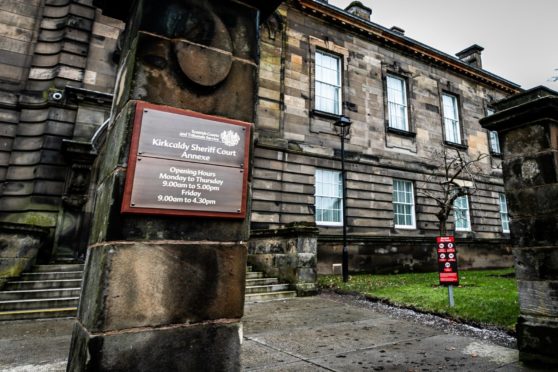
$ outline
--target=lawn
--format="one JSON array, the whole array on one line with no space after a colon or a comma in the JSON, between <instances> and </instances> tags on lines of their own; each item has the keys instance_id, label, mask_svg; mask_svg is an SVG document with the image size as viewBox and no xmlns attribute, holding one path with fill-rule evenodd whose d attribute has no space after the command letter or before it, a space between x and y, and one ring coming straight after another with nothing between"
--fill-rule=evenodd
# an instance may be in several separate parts
<instances>
[{"instance_id":1,"label":"lawn","mask_svg":"<svg viewBox=\"0 0 558 372\"><path fill-rule=\"evenodd\" d=\"M421 311L438 314L476 325L492 325L513 332L519 312L517 288L512 268L503 270L460 271L460 287L454 287L455 308L449 307L447 287L439 286L438 273L419 273L384 275L370 275L366 274L352 275L347 283L343 283L341 276L323 276L319 278L319 284L321 288L333 289L342 293L359 293L371 298L383 300L393 305L411 308Z\"/></svg>"}]
</instances>

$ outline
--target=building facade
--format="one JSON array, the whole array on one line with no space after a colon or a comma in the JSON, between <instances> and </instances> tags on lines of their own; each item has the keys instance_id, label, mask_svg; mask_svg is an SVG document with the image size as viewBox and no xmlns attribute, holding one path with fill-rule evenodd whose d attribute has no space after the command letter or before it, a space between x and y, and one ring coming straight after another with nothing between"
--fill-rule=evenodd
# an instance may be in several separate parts
<instances>
[{"instance_id":1,"label":"building facade","mask_svg":"<svg viewBox=\"0 0 558 372\"><path fill-rule=\"evenodd\" d=\"M323 1L288 0L261 27L260 72L252 180L252 239L251 258L256 265L289 268L288 273L312 282L317 272L330 273L340 261L342 223L348 226L352 271L391 272L401 270L428 270L434 267L432 240L438 230L435 205L420 192L430 187L424 177L433 171L430 165L433 150L445 148L474 156L480 153L491 154L481 161L482 177L477 194L458 202L459 219L450 221L462 248L461 262L466 268L510 265L505 203L497 137L480 127L478 120L490 113L491 103L521 91L518 86L482 69L481 47L474 45L453 57L406 37L399 27L388 29L369 21L371 10L354 1L345 11ZM94 208L93 165L96 154L96 143L110 114L119 56L119 38L125 24L102 13L91 0L41 1L11 0L0 5L0 213L3 241L21 242L15 252L2 251L2 270L14 274L35 260L82 260L87 245L91 212ZM345 146L347 161L347 221L342 221L342 191L340 187L340 138L334 122L343 114L353 121Z\"/></svg>"},{"instance_id":2,"label":"building facade","mask_svg":"<svg viewBox=\"0 0 558 372\"><path fill-rule=\"evenodd\" d=\"M0 274L15 275L35 261L37 253L40 261L60 259L71 260L77 257L84 257L88 236L89 215L93 207L90 187L91 165L95 155L91 142L97 130L109 117L116 72L117 40L125 24L115 19L107 17L89 1L67 1L13 0L0 3L0 235L11 249L2 249L0 256Z\"/></svg>"},{"instance_id":3,"label":"building facade","mask_svg":"<svg viewBox=\"0 0 558 372\"><path fill-rule=\"evenodd\" d=\"M334 272L341 262L342 204L340 149L340 131L332 124L343 114L352 120L349 138L345 143L347 186L347 224L351 271L392 272L402 270L430 270L435 267L433 239L438 233L437 206L424 192L435 187L428 175L442 171L432 168L434 152L445 149L474 157L487 154L480 162L478 191L471 196L458 199L448 227L459 241L461 267L492 267L510 265L508 216L504 194L498 137L482 128L478 121L491 113L491 103L521 90L518 86L482 69L481 46L473 45L453 57L408 38L400 27L386 28L370 22L371 10L355 1L344 11L323 1L299 0L286 2L262 30L259 100L254 169L252 220L253 235L298 224L316 224L318 228L318 272L326 273ZM268 242L259 244L251 253L260 256L255 261L265 266L277 259L277 242L271 236Z\"/></svg>"}]
</instances>

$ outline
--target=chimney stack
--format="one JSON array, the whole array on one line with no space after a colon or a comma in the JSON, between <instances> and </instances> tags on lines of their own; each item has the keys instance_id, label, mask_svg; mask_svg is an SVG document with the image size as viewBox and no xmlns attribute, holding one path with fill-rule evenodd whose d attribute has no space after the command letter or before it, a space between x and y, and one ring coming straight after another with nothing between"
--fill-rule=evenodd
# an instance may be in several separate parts
<instances>
[{"instance_id":1,"label":"chimney stack","mask_svg":"<svg viewBox=\"0 0 558 372\"><path fill-rule=\"evenodd\" d=\"M404 35L405 34L405 30L397 26L393 26L389 29L392 31L401 35Z\"/></svg>"},{"instance_id":2,"label":"chimney stack","mask_svg":"<svg viewBox=\"0 0 558 372\"><path fill-rule=\"evenodd\" d=\"M372 13L372 9L369 8L365 6L359 1L352 1L345 9L346 11L351 14L367 21L371 21L370 20Z\"/></svg>"},{"instance_id":3,"label":"chimney stack","mask_svg":"<svg viewBox=\"0 0 558 372\"><path fill-rule=\"evenodd\" d=\"M465 49L460 52L456 53L456 56L462 61L470 65L480 68L482 68L482 63L481 54L484 48L476 44L475 44Z\"/></svg>"}]
</instances>

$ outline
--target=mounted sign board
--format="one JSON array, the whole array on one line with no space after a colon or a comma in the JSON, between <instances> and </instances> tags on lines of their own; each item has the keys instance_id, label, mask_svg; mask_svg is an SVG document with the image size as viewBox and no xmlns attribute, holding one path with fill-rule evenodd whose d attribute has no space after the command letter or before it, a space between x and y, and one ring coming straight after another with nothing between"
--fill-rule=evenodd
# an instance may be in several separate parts
<instances>
[{"instance_id":1,"label":"mounted sign board","mask_svg":"<svg viewBox=\"0 0 558 372\"><path fill-rule=\"evenodd\" d=\"M122 213L132 213L166 215L244 218L246 214L247 174L245 167L249 160L250 124L243 122L178 109L139 102L136 108L124 195L121 209Z\"/></svg>"},{"instance_id":2,"label":"mounted sign board","mask_svg":"<svg viewBox=\"0 0 558 372\"><path fill-rule=\"evenodd\" d=\"M446 237L436 237L439 274L439 280L441 285L458 285L459 281L457 263L457 254L455 244L455 240L453 236Z\"/></svg>"}]
</instances>

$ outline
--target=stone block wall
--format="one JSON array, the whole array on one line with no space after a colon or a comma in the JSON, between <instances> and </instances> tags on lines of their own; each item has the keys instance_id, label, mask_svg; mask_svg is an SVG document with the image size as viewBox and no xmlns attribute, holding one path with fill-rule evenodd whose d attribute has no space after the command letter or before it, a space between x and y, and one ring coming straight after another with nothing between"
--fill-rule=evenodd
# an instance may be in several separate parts
<instances>
[{"instance_id":1,"label":"stone block wall","mask_svg":"<svg viewBox=\"0 0 558 372\"><path fill-rule=\"evenodd\" d=\"M95 165L96 173L95 186L96 200L77 323L74 327L68 371L159 370L188 371L195 370L240 371L241 318L244 307L247 241L249 237L249 222L246 216L237 215L220 218L206 211L186 206L161 212L158 208L126 209L123 204L124 182L131 182L133 164L129 162L133 130L139 129L140 117L146 109L171 110L175 115L197 113L254 123L257 84L259 4L240 2L201 1L147 0L122 3L105 3L105 9L118 10L130 5L111 116ZM241 199L249 210L250 179L248 176ZM276 6L275 2L266 2L266 7ZM184 161L182 167L191 167L190 162ZM162 160L159 165L161 170L167 166ZM223 165L210 163L209 168ZM253 138L246 138L247 146ZM156 124L165 125L165 119Z\"/></svg>"},{"instance_id":2,"label":"stone block wall","mask_svg":"<svg viewBox=\"0 0 558 372\"><path fill-rule=\"evenodd\" d=\"M408 238L398 237L355 237L349 243L349 273L367 273L386 274L404 272L430 272L438 270L437 258L435 252L435 240L429 237L412 237ZM457 241L458 262L459 270L507 268L513 266L513 258L511 248L506 240L462 239ZM342 243L338 237L331 236L327 237L323 236L318 240L318 275L325 275L337 274L334 265L341 265Z\"/></svg>"},{"instance_id":3,"label":"stone block wall","mask_svg":"<svg viewBox=\"0 0 558 372\"><path fill-rule=\"evenodd\" d=\"M112 92L116 70L112 55L116 47L117 38L123 27L122 22L107 18L92 6L92 0L76 1L72 0L49 2L16 0L4 2L0 5L0 180L0 221L51 228L53 234L56 229L68 229L68 219L60 215L66 207L62 200L69 187L68 182L72 178L71 163L64 154L64 140L89 141L96 129L108 118L110 106L106 106L106 96L95 100L95 112L80 107L86 90L104 94ZM75 95L76 89L82 93Z\"/></svg>"},{"instance_id":4,"label":"stone block wall","mask_svg":"<svg viewBox=\"0 0 558 372\"><path fill-rule=\"evenodd\" d=\"M558 119L558 93L544 87L538 87L497 103L497 113L483 120L483 125L492 130L497 130L503 141L504 156L503 163L505 187L510 209L513 250L519 294L520 315L516 326L520 359L528 363L556 367L558 363L556 348L558 344L558 233Z\"/></svg>"},{"instance_id":5,"label":"stone block wall","mask_svg":"<svg viewBox=\"0 0 558 372\"><path fill-rule=\"evenodd\" d=\"M259 270L264 271L268 276L277 277L281 281L290 283L300 296L315 294L317 290L316 284L317 276L317 242L318 228L311 226L292 224L280 229L252 230L248 250L248 264Z\"/></svg>"},{"instance_id":6,"label":"stone block wall","mask_svg":"<svg viewBox=\"0 0 558 372\"><path fill-rule=\"evenodd\" d=\"M35 263L40 249L48 239L49 233L47 229L17 224L5 223L0 223L0 290L8 279L19 276L20 273L29 268Z\"/></svg>"}]
</instances>

